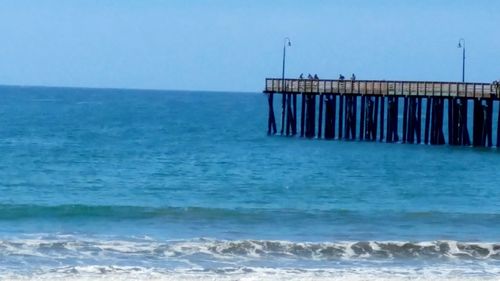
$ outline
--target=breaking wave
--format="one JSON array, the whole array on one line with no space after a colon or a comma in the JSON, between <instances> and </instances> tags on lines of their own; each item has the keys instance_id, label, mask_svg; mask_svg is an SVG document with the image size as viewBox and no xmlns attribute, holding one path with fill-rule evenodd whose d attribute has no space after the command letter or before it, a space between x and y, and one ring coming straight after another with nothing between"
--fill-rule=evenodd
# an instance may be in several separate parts
<instances>
[{"instance_id":1,"label":"breaking wave","mask_svg":"<svg viewBox=\"0 0 500 281\"><path fill-rule=\"evenodd\" d=\"M203 256L221 260L234 259L307 259L320 261L339 260L392 260L433 259L448 260L452 259L500 261L500 243L482 243L446 241L412 242L382 241L334 242L319 243L261 240L244 240L230 241L226 240L200 239L177 241L166 241L162 242L150 239L123 240L107 240L77 239L71 236L54 239L30 239L0 240L0 257L17 256L57 257L62 254L66 257L77 258L81 256L94 257L141 256L145 258L168 259L198 257Z\"/></svg>"}]
</instances>

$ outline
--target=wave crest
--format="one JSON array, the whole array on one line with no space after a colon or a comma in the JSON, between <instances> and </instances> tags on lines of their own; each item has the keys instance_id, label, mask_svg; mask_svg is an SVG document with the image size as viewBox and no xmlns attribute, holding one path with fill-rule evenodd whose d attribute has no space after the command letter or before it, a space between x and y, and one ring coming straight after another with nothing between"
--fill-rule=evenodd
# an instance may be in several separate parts
<instances>
[{"instance_id":1,"label":"wave crest","mask_svg":"<svg viewBox=\"0 0 500 281\"><path fill-rule=\"evenodd\" d=\"M175 258L188 258L202 255L216 259L300 259L323 260L382 260L405 259L455 259L478 260L500 260L500 243L474 243L451 241L408 242L371 241L320 243L260 240L239 240L235 241L204 239L200 239L181 241L169 241L163 242L152 240L135 240L131 241L119 240L83 240L70 238L60 239L0 240L0 250L1 256L29 255L38 256L55 257L62 253L67 257L77 258L81 256L122 256L129 255L151 257L162 259Z\"/></svg>"},{"instance_id":2,"label":"wave crest","mask_svg":"<svg viewBox=\"0 0 500 281\"><path fill-rule=\"evenodd\" d=\"M427 259L431 258L446 259L454 258L467 259L495 259L500 260L500 244L494 243L469 243L453 241L443 241L421 242L416 243L410 242L361 241L357 242L321 243L302 243L282 241L248 240L241 241L209 241L193 243L189 243L191 247L186 247L189 249L202 252L209 252L216 255L231 256L266 257L275 257L309 259L321 260L350 259L405 259L422 258ZM174 248L180 247L186 249L184 242L179 245L175 245Z\"/></svg>"}]
</instances>

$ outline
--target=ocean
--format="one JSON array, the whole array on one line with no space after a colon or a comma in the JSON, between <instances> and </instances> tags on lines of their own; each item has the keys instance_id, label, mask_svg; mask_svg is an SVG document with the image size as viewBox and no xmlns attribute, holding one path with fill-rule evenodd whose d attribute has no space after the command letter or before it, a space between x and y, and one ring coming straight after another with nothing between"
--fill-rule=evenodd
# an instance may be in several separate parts
<instances>
[{"instance_id":1,"label":"ocean","mask_svg":"<svg viewBox=\"0 0 500 281\"><path fill-rule=\"evenodd\" d=\"M267 136L267 99L262 93L238 93L25 87L0 87L0 280L500 280L500 152L496 148L482 149L464 147L391 144L377 142L308 140L295 137ZM276 98L275 111L279 119L279 102Z\"/></svg>"}]
</instances>

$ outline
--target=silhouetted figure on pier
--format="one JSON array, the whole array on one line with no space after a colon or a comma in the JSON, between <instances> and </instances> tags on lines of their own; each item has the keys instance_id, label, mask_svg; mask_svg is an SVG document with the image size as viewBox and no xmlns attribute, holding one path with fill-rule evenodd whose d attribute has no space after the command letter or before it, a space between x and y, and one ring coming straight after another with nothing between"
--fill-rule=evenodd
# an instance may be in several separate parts
<instances>
[{"instance_id":1,"label":"silhouetted figure on pier","mask_svg":"<svg viewBox=\"0 0 500 281\"><path fill-rule=\"evenodd\" d=\"M344 79L345 81L345 78L341 73L339 76L339 80L343 81Z\"/></svg>"},{"instance_id":2,"label":"silhouetted figure on pier","mask_svg":"<svg viewBox=\"0 0 500 281\"><path fill-rule=\"evenodd\" d=\"M314 80L319 80L319 78L317 74L314 75Z\"/></svg>"},{"instance_id":3,"label":"silhouetted figure on pier","mask_svg":"<svg viewBox=\"0 0 500 281\"><path fill-rule=\"evenodd\" d=\"M356 77L354 73L353 73L351 77L351 80L354 81L356 80Z\"/></svg>"},{"instance_id":4,"label":"silhouetted figure on pier","mask_svg":"<svg viewBox=\"0 0 500 281\"><path fill-rule=\"evenodd\" d=\"M299 79L304 79L304 76L302 72L299 77Z\"/></svg>"},{"instance_id":5,"label":"silhouetted figure on pier","mask_svg":"<svg viewBox=\"0 0 500 281\"><path fill-rule=\"evenodd\" d=\"M309 72L308 77L308 79L313 79L313 77Z\"/></svg>"}]
</instances>

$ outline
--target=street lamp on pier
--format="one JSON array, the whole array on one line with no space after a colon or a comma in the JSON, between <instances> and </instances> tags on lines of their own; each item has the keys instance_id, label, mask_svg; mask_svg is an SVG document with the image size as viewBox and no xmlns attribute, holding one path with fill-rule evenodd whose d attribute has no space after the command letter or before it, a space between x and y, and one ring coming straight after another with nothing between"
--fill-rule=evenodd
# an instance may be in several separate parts
<instances>
[{"instance_id":1,"label":"street lamp on pier","mask_svg":"<svg viewBox=\"0 0 500 281\"><path fill-rule=\"evenodd\" d=\"M291 46L291 42L289 37L285 37L284 40L283 51L282 72L282 77L281 90L283 94L282 95L282 115L281 130L281 134L282 136L284 132L285 112L286 95L283 93L286 92L285 87L285 75L286 55L286 48Z\"/></svg>"},{"instance_id":2,"label":"street lamp on pier","mask_svg":"<svg viewBox=\"0 0 500 281\"><path fill-rule=\"evenodd\" d=\"M462 54L462 82L465 82L465 56L466 52L465 43L465 39L461 38L460 40L459 38L458 46L456 47L461 48L462 48L463 53Z\"/></svg>"}]
</instances>

